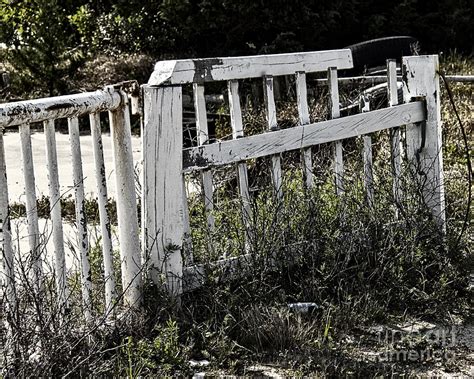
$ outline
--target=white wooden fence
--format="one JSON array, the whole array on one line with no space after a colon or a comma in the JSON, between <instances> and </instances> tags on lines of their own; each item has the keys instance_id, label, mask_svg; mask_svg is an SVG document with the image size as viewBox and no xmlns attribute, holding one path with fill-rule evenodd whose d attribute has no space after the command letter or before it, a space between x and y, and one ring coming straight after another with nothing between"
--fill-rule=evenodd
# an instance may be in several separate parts
<instances>
[{"instance_id":1,"label":"white wooden fence","mask_svg":"<svg viewBox=\"0 0 474 379\"><path fill-rule=\"evenodd\" d=\"M372 145L370 133L387 129L391 131L394 199L400 199L399 180L402 162L400 128L406 125L406 152L408 161L413 163L424 185L424 199L442 228L445 224L438 66L438 56L416 56L403 58L403 78L404 104L398 104L396 61L387 61L389 108L372 111L365 109L359 114L341 118L338 88L338 70L352 68L352 58L349 49L317 52L246 57L167 61L157 63L147 85L143 87L144 107L144 122L143 127L144 147L143 227L144 235L143 245L152 263L148 269L157 284L165 282L170 293L176 296L185 291L200 287L205 281L205 265L183 264L182 248L189 235L189 219L184 187L183 173L197 170L201 172L205 208L208 212L208 225L213 229L213 168L223 165L236 164L245 226L251 217L250 199L246 160L267 156L271 157L271 175L275 193L279 199L283 195L281 153L293 150L301 150L305 185L310 188L313 184L313 167L311 147L323 143L334 142L334 163L335 189L340 195L344 190L344 154L342 140L363 135L364 143L364 181L369 201L373 200ZM216 81L227 81L233 139L209 144L204 85ZM259 77L263 80L268 129L266 133L244 137L238 80ZM282 130L278 127L273 88L274 76L295 74L299 126ZM331 120L315 123L310 122L307 99L306 73L327 72L330 100ZM182 86L193 84L199 146L183 149L182 140ZM248 257L244 255L213 262L214 266L224 266L226 275L231 274L233 268L245 263Z\"/></svg>"},{"instance_id":2,"label":"white wooden fence","mask_svg":"<svg viewBox=\"0 0 474 379\"><path fill-rule=\"evenodd\" d=\"M185 190L184 173L197 170L201 174L208 225L212 231L215 223L213 215L213 168L233 163L237 171L243 210L244 225L248 225L252 213L246 161L270 155L272 184L277 198L283 197L281 154L293 150L300 150L305 185L309 188L313 186L312 146L329 142L334 143L334 165L335 191L344 192L344 154L342 140L364 135L364 175L368 199L373 197L371 133L390 128L392 143L393 189L396 200L400 195L399 182L401 162L400 127L406 126L406 152L408 160L415 162L419 175L425 179L425 200L443 228L445 218L441 145L441 128L437 56L403 57L403 85L405 104L398 104L395 61L388 61L389 108L365 112L352 116L340 117L337 71L353 67L350 50L329 51L245 57L166 61L157 63L148 84L142 87L143 103L142 144L143 164L141 210L141 248L140 241L131 145L130 121L127 96L121 89L112 86L98 92L0 105L0 130L18 124L20 132L25 186L30 255L28 270L37 291L41 291L43 277L39 230L29 123L43 122L46 141L55 260L55 275L59 303L66 305L68 297L55 138L55 119L68 118L75 193L77 235L81 261L82 294L86 320L91 318L91 280L88 237L84 209L84 193L78 117L89 115L91 132L93 136L98 198L102 235L106 310L111 311L117 299L113 271L113 259L109 220L106 209L107 197L107 180L104 171L99 113L108 111L113 140L117 195L118 232L124 298L126 306L140 306L143 267L157 285L165 285L171 295L177 298L184 291L200 287L205 281L205 266L194 264L191 258L183 265L182 249L189 237L189 218ZM0 213L1 285L9 307L16 307L16 279L9 218L9 204L3 136L0 132ZM227 85L233 140L209 143L206 109L205 84L214 81L226 81ZM268 129L266 133L245 137L238 80L259 77L263 80ZM273 88L274 76L295 75L299 126L280 131L277 120ZM326 72L330 97L331 120L315 123L310 121L307 97L306 73ZM193 88L199 146L183 149L182 104L182 86L191 84ZM221 259L213 265L232 268L243 262L246 256Z\"/></svg>"},{"instance_id":3,"label":"white wooden fence","mask_svg":"<svg viewBox=\"0 0 474 379\"><path fill-rule=\"evenodd\" d=\"M108 112L113 144L116 186L118 230L124 303L130 306L139 306L141 297L141 260L134 171L132 159L129 105L127 96L121 89L111 86L102 91L0 105L0 214L1 288L10 310L16 307L16 289L25 283L18 283L18 279L24 280L15 269L17 258L12 246L7 174L3 133L4 129L13 126L18 126L21 138L21 152L24 177L29 245L26 273L36 292L40 294L42 290L45 242L38 225L38 216L34 166L31 141L30 123L42 122L45 133L50 206L55 263L53 272L60 309L64 309L68 306L69 294L66 277L65 247L61 211L59 177L58 164L55 134L55 120L67 117L71 154L71 168L73 176L75 197L77 244L79 250L81 271L81 288L85 320L91 320L91 301L92 281L89 255L90 247L85 210L84 178L79 131L79 117L88 115L93 144L94 159L100 220L105 288L105 305L106 315L111 313L118 298L113 269L113 255L111 237L111 225L106 207L108 199L100 120L100 112Z\"/></svg>"}]
</instances>

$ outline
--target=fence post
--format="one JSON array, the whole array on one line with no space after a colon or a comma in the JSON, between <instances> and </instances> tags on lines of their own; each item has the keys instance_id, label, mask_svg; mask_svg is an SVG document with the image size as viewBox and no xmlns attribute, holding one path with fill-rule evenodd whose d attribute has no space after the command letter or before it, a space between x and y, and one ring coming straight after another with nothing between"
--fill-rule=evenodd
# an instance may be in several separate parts
<instances>
[{"instance_id":1,"label":"fence post","mask_svg":"<svg viewBox=\"0 0 474 379\"><path fill-rule=\"evenodd\" d=\"M403 57L403 70L402 74L404 103L423 98L426 102L426 121L418 124L409 124L406 128L407 157L409 162L416 168L416 173L423 187L423 198L441 228L445 231L446 225L444 190L444 181L442 151L442 128L440 106L439 77L439 64L437 55L427 55L423 56L417 56Z\"/></svg>"},{"instance_id":2,"label":"fence post","mask_svg":"<svg viewBox=\"0 0 474 379\"><path fill-rule=\"evenodd\" d=\"M126 95L122 92L123 105L117 109L109 112L109 115L113 145L114 164L116 176L117 204L117 217L118 221L120 253L122 274L122 283L124 294L124 301L127 306L136 308L141 305L142 291L140 246L138 224L135 184L135 176L133 164L131 136L130 114Z\"/></svg>"},{"instance_id":3,"label":"fence post","mask_svg":"<svg viewBox=\"0 0 474 379\"><path fill-rule=\"evenodd\" d=\"M143 86L144 112L143 135L143 181L142 196L144 247L149 263L148 271L152 280L158 285L164 284L172 297L177 298L182 292L182 277L183 267L181 251L184 237L184 221L182 165L182 90L180 86L165 87L149 86Z\"/></svg>"}]
</instances>

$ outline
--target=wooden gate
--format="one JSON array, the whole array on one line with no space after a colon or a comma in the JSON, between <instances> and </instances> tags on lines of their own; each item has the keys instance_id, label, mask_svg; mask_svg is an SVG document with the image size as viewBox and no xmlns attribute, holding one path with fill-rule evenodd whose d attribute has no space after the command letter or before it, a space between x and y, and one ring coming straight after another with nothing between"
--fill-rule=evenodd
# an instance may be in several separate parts
<instances>
[{"instance_id":1,"label":"wooden gate","mask_svg":"<svg viewBox=\"0 0 474 379\"><path fill-rule=\"evenodd\" d=\"M362 136L364 141L364 180L368 199L373 198L372 150L371 133L387 129L391 130L394 199L400 196L399 180L402 162L400 138L400 127L405 126L407 160L413 163L424 185L424 199L443 229L445 224L438 66L438 56L420 56L404 57L402 61L404 104L398 104L396 66L394 60L387 63L387 72L389 108L365 112L351 116L340 117L338 82L338 70L351 69L353 60L349 49L317 52L242 57L165 61L157 63L147 85L143 87L144 109L143 136L143 153L144 159L142 212L143 246L150 263L148 270L156 284L165 284L172 295L177 296L184 291L199 287L205 280L204 266L188 262L183 265L182 248L189 236L189 218L184 187L183 173L198 170L201 174L209 227L213 229L213 168L234 163L237 171L244 218L250 219L251 210L246 161L266 156L271 157L271 176L275 193L279 198L283 196L281 154L293 150L301 150L305 186L312 187L313 181L312 146L330 142L334 144L334 165L335 191L340 194L344 191L344 156L342 140ZM204 91L206 83L226 81L233 137L232 140L209 143ZM266 133L245 137L243 129L239 81L247 78L262 78L268 129ZM280 131L277 121L274 94L274 76L295 75L299 126ZM306 74L326 71L329 85L331 120L315 123L311 123L308 110ZM183 85L192 85L193 90L199 146L183 149L182 106L182 89ZM215 265L230 268L244 262L246 256L219 260Z\"/></svg>"}]
</instances>

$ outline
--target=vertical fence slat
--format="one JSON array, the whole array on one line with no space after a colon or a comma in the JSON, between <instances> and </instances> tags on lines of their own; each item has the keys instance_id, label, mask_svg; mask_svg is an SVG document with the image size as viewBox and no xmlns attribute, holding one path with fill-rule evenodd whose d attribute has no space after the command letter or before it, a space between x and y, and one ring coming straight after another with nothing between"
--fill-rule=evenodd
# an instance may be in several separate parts
<instances>
[{"instance_id":1,"label":"vertical fence slat","mask_svg":"<svg viewBox=\"0 0 474 379\"><path fill-rule=\"evenodd\" d=\"M83 175L79 128L79 122L77 118L70 118L68 121L69 136L71 148L71 157L73 176L73 182L75 194L75 204L77 235L77 243L80 254L81 266L81 274L82 294L84 306L84 315L86 320L91 321L92 296L91 292L92 288L91 273L89 257L89 243L85 210L84 179Z\"/></svg>"},{"instance_id":2,"label":"vertical fence slat","mask_svg":"<svg viewBox=\"0 0 474 379\"><path fill-rule=\"evenodd\" d=\"M50 208L55 256L55 276L59 303L61 307L67 306L68 293L66 279L66 266L65 259L64 240L60 201L61 197L60 191L58 167L54 120L49 120L44 122L44 130L45 136L48 174L49 184Z\"/></svg>"},{"instance_id":3,"label":"vertical fence slat","mask_svg":"<svg viewBox=\"0 0 474 379\"><path fill-rule=\"evenodd\" d=\"M116 181L117 205L118 234L120 249L122 276L122 283L124 294L124 303L130 307L138 307L141 305L142 293L141 266L142 268L138 224L138 218L135 185L135 176L133 162L131 135L130 113L126 94L122 93L122 98L125 104L121 107L113 111L109 111L109 116L113 145L114 164ZM179 202L183 198L179 196Z\"/></svg>"},{"instance_id":4,"label":"vertical fence slat","mask_svg":"<svg viewBox=\"0 0 474 379\"><path fill-rule=\"evenodd\" d=\"M266 110L266 114L268 129L270 132L273 131L278 130L277 117L274 95L274 84L275 82L273 76L264 76L264 94ZM279 155L275 155L271 157L271 173L273 185L276 197L280 200L283 198L282 179L281 163L281 159Z\"/></svg>"},{"instance_id":5,"label":"vertical fence slat","mask_svg":"<svg viewBox=\"0 0 474 379\"><path fill-rule=\"evenodd\" d=\"M368 205L371 206L373 205L374 197L373 170L372 137L369 135L362 136L363 142L363 155L364 177L364 186L366 194L366 200ZM361 96L361 112L370 112L370 99L367 97Z\"/></svg>"},{"instance_id":6,"label":"vertical fence slat","mask_svg":"<svg viewBox=\"0 0 474 379\"><path fill-rule=\"evenodd\" d=\"M198 136L198 142L199 146L209 143L209 135L204 90L204 86L200 84L194 83L193 86L195 111L196 113L196 124ZM201 177L203 189L204 203L207 214L207 221L209 229L212 232L215 226L215 221L212 213L213 209L213 198L212 175L211 170L205 170L201 173Z\"/></svg>"},{"instance_id":7,"label":"vertical fence slat","mask_svg":"<svg viewBox=\"0 0 474 379\"><path fill-rule=\"evenodd\" d=\"M101 132L100 113L93 113L89 115L94 157L97 195L100 221L103 263L104 270L105 290L105 311L106 315L110 315L117 297L113 265L113 250L111 232L111 225L109 215L107 211L107 204L108 200L107 185L103 151L103 145Z\"/></svg>"},{"instance_id":8,"label":"vertical fence slat","mask_svg":"<svg viewBox=\"0 0 474 379\"><path fill-rule=\"evenodd\" d=\"M0 270L0 289L5 296L8 310L14 311L16 307L15 283L14 270L14 254L12 246L12 242L9 212L9 203L7 179L3 131L0 129L0 263L1 261Z\"/></svg>"},{"instance_id":9,"label":"vertical fence slat","mask_svg":"<svg viewBox=\"0 0 474 379\"><path fill-rule=\"evenodd\" d=\"M424 98L426 102L427 116L426 122L415 124L408 124L406 130L407 158L416 170L418 176L423 187L423 194L425 202L431 210L440 227L445 231L446 227L444 180L442 153L442 132L440 103L439 70L438 55L421 56L403 57L403 81L404 101L409 102L417 98Z\"/></svg>"},{"instance_id":10,"label":"vertical fence slat","mask_svg":"<svg viewBox=\"0 0 474 379\"><path fill-rule=\"evenodd\" d=\"M41 251L42 253L41 241L39 232L37 206L36 201L36 190L31 140L30 124L23 124L19 126L24 179L25 185L26 208L28 229L28 233L30 252L28 270L32 270L30 274L34 284L38 290L42 287L42 275L43 273Z\"/></svg>"},{"instance_id":11,"label":"vertical fence slat","mask_svg":"<svg viewBox=\"0 0 474 379\"><path fill-rule=\"evenodd\" d=\"M183 266L181 252L184 237L183 202L182 157L183 129L182 124L182 87L165 87L143 86L144 102L144 121L143 126L144 146L144 186L142 191L145 223L144 232L145 249L150 259L150 274L155 283L159 285L163 284L162 275L166 278L167 289L172 296L176 297L182 293L182 274Z\"/></svg>"},{"instance_id":12,"label":"vertical fence slat","mask_svg":"<svg viewBox=\"0 0 474 379\"><path fill-rule=\"evenodd\" d=\"M189 265L193 264L194 260L192 241L189 210L185 175L183 173L182 178L182 184L183 192L182 190L183 200L183 226L184 230L183 243L183 251L187 254L183 254L184 265Z\"/></svg>"},{"instance_id":13,"label":"vertical fence slat","mask_svg":"<svg viewBox=\"0 0 474 379\"><path fill-rule=\"evenodd\" d=\"M400 200L400 181L402 153L401 147L400 128L394 128L390 130L391 150L391 158L393 181L392 188L394 199L397 204ZM387 60L388 104L390 107L398 105L398 90L397 79L396 60L392 59Z\"/></svg>"},{"instance_id":14,"label":"vertical fence slat","mask_svg":"<svg viewBox=\"0 0 474 379\"><path fill-rule=\"evenodd\" d=\"M330 103L331 119L340 118L339 92L338 85L338 77L337 70L334 66L328 69L328 79L330 98ZM343 161L343 150L342 141L337 141L334 145L334 164L335 180L336 190L337 194L341 194L344 190L343 175L344 168Z\"/></svg>"},{"instance_id":15,"label":"vertical fence slat","mask_svg":"<svg viewBox=\"0 0 474 379\"><path fill-rule=\"evenodd\" d=\"M242 118L239 93L238 88L239 85L237 80L230 80L228 83L228 89L231 123L233 133L233 137L235 140L244 136ZM243 217L244 223L247 227L247 235L249 232L248 227L250 223L251 215L251 203L249 190L248 175L246 163L242 162L237 165L239 184L240 194L243 206Z\"/></svg>"},{"instance_id":16,"label":"vertical fence slat","mask_svg":"<svg viewBox=\"0 0 474 379\"><path fill-rule=\"evenodd\" d=\"M306 76L305 72L296 72L296 87L297 103L299 119L299 125L305 125L310 123L310 118L307 99L307 91ZM303 177L306 188L312 188L314 180L312 169L312 148L306 148L302 150L302 163Z\"/></svg>"},{"instance_id":17,"label":"vertical fence slat","mask_svg":"<svg viewBox=\"0 0 474 379\"><path fill-rule=\"evenodd\" d=\"M161 117L160 119L163 93L156 87L142 86L143 107L142 140L142 158L143 162L142 185L142 203L141 208L142 216L142 247L144 255L144 262L147 266L146 271L152 281L157 285L163 284L160 275L162 270L158 247L158 241L161 225L158 224L158 216L156 213L156 203L155 198L156 188L155 184L157 174L156 170L157 158L157 145L158 141L157 126L161 124Z\"/></svg>"}]
</instances>

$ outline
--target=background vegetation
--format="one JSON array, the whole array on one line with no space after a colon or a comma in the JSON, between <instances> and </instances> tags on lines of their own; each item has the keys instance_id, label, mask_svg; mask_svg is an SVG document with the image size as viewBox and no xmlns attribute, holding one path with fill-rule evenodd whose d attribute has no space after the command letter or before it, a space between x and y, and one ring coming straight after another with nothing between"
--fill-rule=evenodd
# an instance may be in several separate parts
<instances>
[{"instance_id":1,"label":"background vegetation","mask_svg":"<svg viewBox=\"0 0 474 379\"><path fill-rule=\"evenodd\" d=\"M474 4L467 0L405 0L401 1L351 0L322 1L310 0L285 1L281 0L240 1L220 0L152 0L144 2L137 0L124 1L120 0L1 0L0 15L0 45L4 69L14 70L16 76L12 91L17 97L26 94L62 94L81 89L80 83L75 81L86 63L103 54L127 61L127 55L136 54L149 57L153 60L172 57L204 57L316 50L338 48L369 39L393 35L410 35L420 40L423 52L436 53L455 48L466 55L472 53L474 36ZM146 80L142 71L131 71L135 79Z\"/></svg>"}]
</instances>

